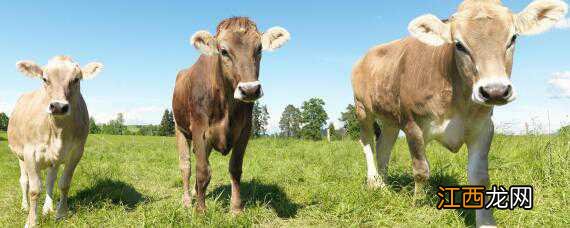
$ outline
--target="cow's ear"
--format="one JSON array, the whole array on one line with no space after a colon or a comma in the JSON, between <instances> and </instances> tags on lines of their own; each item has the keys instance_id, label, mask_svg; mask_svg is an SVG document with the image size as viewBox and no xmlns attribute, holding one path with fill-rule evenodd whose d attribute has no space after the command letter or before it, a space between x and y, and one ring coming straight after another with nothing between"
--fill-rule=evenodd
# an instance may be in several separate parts
<instances>
[{"instance_id":1,"label":"cow's ear","mask_svg":"<svg viewBox=\"0 0 570 228\"><path fill-rule=\"evenodd\" d=\"M272 51L277 49L284 45L290 38L290 33L285 29L281 27L273 27L269 29L262 35L262 42L263 50Z\"/></svg>"},{"instance_id":2,"label":"cow's ear","mask_svg":"<svg viewBox=\"0 0 570 228\"><path fill-rule=\"evenodd\" d=\"M102 63L96 62L91 62L83 67L82 70L82 79L92 79L102 71L104 67Z\"/></svg>"},{"instance_id":3,"label":"cow's ear","mask_svg":"<svg viewBox=\"0 0 570 228\"><path fill-rule=\"evenodd\" d=\"M196 32L193 36L192 36L190 41L193 46L203 54L206 55L214 55L218 53L217 48L217 44L216 39L207 31L202 31L204 30Z\"/></svg>"},{"instance_id":4,"label":"cow's ear","mask_svg":"<svg viewBox=\"0 0 570 228\"><path fill-rule=\"evenodd\" d=\"M444 22L435 16L430 14L426 14L418 17L409 23L408 29L412 37L414 37L422 42L432 46L439 46L448 43L452 43L450 28L449 24Z\"/></svg>"},{"instance_id":5,"label":"cow's ear","mask_svg":"<svg viewBox=\"0 0 570 228\"><path fill-rule=\"evenodd\" d=\"M42 68L32 61L24 60L16 63L16 65L19 71L21 72L25 75L31 77L41 77L43 76L43 72Z\"/></svg>"},{"instance_id":6,"label":"cow's ear","mask_svg":"<svg viewBox=\"0 0 570 228\"><path fill-rule=\"evenodd\" d=\"M536 0L528 5L523 11L515 15L514 16L517 33L525 35L531 35L538 34L544 32L548 30L552 27L560 20L565 17L568 10L568 5L564 2L560 0Z\"/></svg>"}]
</instances>

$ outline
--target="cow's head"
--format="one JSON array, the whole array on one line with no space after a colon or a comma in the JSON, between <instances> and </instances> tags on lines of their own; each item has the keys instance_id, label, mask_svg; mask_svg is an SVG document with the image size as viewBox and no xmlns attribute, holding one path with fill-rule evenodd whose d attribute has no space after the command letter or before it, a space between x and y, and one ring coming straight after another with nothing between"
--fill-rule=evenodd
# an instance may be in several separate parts
<instances>
[{"instance_id":1,"label":"cow's head","mask_svg":"<svg viewBox=\"0 0 570 228\"><path fill-rule=\"evenodd\" d=\"M56 56L49 61L43 68L31 61L26 60L17 62L17 68L25 75L34 78L39 78L43 80L43 88L48 100L46 110L50 115L57 116L63 116L67 115L71 112L70 101L73 97L73 95L80 93L80 81L83 79L89 79L94 77L102 70L103 66L101 63L95 62L87 64L84 68L80 68L79 64L75 63L72 59L66 56Z\"/></svg>"},{"instance_id":2,"label":"cow's head","mask_svg":"<svg viewBox=\"0 0 570 228\"><path fill-rule=\"evenodd\" d=\"M217 32L215 37L206 31L199 31L194 34L191 39L191 43L204 55L214 55L218 57L224 77L230 82L233 87L234 93L234 98L246 102L252 102L260 98L263 94L259 80L259 70L260 62L263 50L272 51L282 46L289 40L290 36L288 31L280 27L274 27L263 33L258 32L257 28L254 22L244 17L234 17L222 21L217 27Z\"/></svg>"},{"instance_id":3,"label":"cow's head","mask_svg":"<svg viewBox=\"0 0 570 228\"><path fill-rule=\"evenodd\" d=\"M515 99L516 95L510 79L514 52L517 35L529 35L541 33L551 28L555 23L566 15L568 8L566 3L560 0L536 0L529 5L520 13L514 14L507 8L501 5L500 0L466 0L460 6L458 12L447 21L443 21L432 15L426 15L418 17L411 22L408 28L412 36L425 43L433 46L448 45L453 45L455 60L466 85L465 86L472 89L472 100L477 103L485 105L504 105Z\"/></svg>"}]
</instances>

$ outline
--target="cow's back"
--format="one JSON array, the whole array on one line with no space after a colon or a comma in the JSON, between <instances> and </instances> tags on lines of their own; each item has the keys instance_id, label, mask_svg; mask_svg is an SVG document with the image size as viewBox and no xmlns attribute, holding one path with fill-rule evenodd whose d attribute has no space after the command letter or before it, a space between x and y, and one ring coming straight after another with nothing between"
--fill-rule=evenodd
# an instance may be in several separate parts
<instances>
[{"instance_id":1,"label":"cow's back","mask_svg":"<svg viewBox=\"0 0 570 228\"><path fill-rule=\"evenodd\" d=\"M451 66L447 47L434 47L426 45L414 38L410 37L377 46L369 50L365 56L357 62L353 71L352 80L356 103L369 112L379 113L381 118L400 123L410 114L425 115L430 115L441 112L442 107L451 99L451 84L448 73ZM448 94L448 97L441 97Z\"/></svg>"}]
</instances>

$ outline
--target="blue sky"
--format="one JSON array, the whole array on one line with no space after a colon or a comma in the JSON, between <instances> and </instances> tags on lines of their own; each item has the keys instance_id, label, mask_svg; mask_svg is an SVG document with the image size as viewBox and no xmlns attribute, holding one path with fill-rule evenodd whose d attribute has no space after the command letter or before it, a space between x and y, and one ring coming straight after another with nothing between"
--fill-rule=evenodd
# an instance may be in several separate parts
<instances>
[{"instance_id":1,"label":"blue sky","mask_svg":"<svg viewBox=\"0 0 570 228\"><path fill-rule=\"evenodd\" d=\"M293 35L291 41L277 51L264 54L261 66L261 78L265 93L262 103L267 104L271 115L271 129L276 130L280 114L287 104L301 105L303 101L313 97L323 98L331 121L336 122L341 112L352 100L352 91L349 78L352 66L371 46L406 36L409 20L429 12L444 19L453 13L460 1L454 0L378 1L282 1L275 4L264 1L106 1L1 1L0 6L0 26L3 30L0 40L0 111L10 112L19 96L40 86L40 81L27 78L16 71L15 64L18 60L29 59L43 65L54 55L64 54L70 56L83 65L91 61L100 61L106 65L104 70L97 78L82 83L83 94L86 98L90 112L101 123L124 111L128 123L159 123L164 108L170 108L172 90L176 73L194 63L199 53L189 44L189 38L195 31L205 29L213 33L218 21L231 16L249 16L257 23L260 30L265 30L273 26L283 26ZM553 30L537 36L521 37L517 46L513 76L520 97L513 103L495 110L495 120L501 128L512 131L520 131L526 122L540 125L543 130L548 130L549 120L552 131L564 123L570 123L570 57L570 29L567 21ZM502 1L516 13L521 10L531 1Z\"/></svg>"}]
</instances>

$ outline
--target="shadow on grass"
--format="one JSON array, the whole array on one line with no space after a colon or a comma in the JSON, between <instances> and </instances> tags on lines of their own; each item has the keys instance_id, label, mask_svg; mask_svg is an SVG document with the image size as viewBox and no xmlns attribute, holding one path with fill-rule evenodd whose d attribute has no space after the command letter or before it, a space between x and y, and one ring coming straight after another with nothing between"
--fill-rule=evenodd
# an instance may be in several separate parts
<instances>
[{"instance_id":1,"label":"shadow on grass","mask_svg":"<svg viewBox=\"0 0 570 228\"><path fill-rule=\"evenodd\" d=\"M148 199L140 193L130 184L120 181L108 179L99 179L94 185L80 191L74 196L70 198L70 205L80 205L89 206L97 208L103 208L105 203L110 203L114 205L119 205L125 207L126 210L131 210L137 207L141 203L148 201Z\"/></svg>"},{"instance_id":2,"label":"shadow on grass","mask_svg":"<svg viewBox=\"0 0 570 228\"><path fill-rule=\"evenodd\" d=\"M291 218L295 217L300 207L300 205L291 201L281 187L276 185L269 185L261 183L256 180L252 180L251 182L241 182L241 191L242 201L245 205L246 209L251 205L265 204L271 206L280 218ZM231 192L231 185L224 185L218 187L208 194L207 197L212 198L218 198L226 208L230 205Z\"/></svg>"},{"instance_id":3,"label":"shadow on grass","mask_svg":"<svg viewBox=\"0 0 570 228\"><path fill-rule=\"evenodd\" d=\"M424 199L420 200L420 204L432 206L435 208L440 201L440 199L437 195L439 185L440 186L460 186L459 181L453 176L443 173L440 172L436 173L432 173L428 181L428 185L429 183L427 194ZM412 175L405 173L399 173L401 174L389 176L388 179L389 186L393 191L400 192L406 189L410 189L413 193L415 184ZM471 227L475 227L475 211L467 209L451 209L453 210L457 210L460 216L463 217L465 225ZM461 192L455 192L454 197L456 199L461 199Z\"/></svg>"},{"instance_id":4,"label":"shadow on grass","mask_svg":"<svg viewBox=\"0 0 570 228\"><path fill-rule=\"evenodd\" d=\"M0 141L7 141L7 139L1 136L0 137Z\"/></svg>"}]
</instances>

